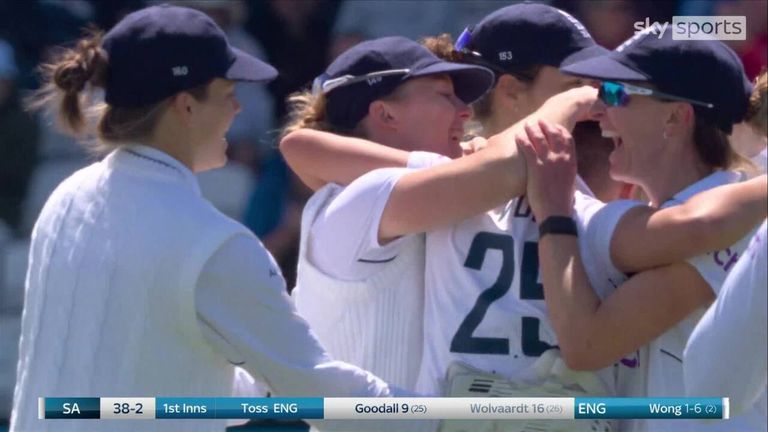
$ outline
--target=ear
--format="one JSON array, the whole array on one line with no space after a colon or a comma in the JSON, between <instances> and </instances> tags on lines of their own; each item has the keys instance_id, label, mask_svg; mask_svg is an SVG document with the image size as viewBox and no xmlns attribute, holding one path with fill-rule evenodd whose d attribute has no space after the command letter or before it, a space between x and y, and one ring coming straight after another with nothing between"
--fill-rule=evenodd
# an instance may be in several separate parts
<instances>
[{"instance_id":1,"label":"ear","mask_svg":"<svg viewBox=\"0 0 768 432\"><path fill-rule=\"evenodd\" d=\"M194 99L189 93L185 92L181 92L172 97L170 105L171 109L184 123L189 123L193 114L194 107L192 103Z\"/></svg>"},{"instance_id":2,"label":"ear","mask_svg":"<svg viewBox=\"0 0 768 432\"><path fill-rule=\"evenodd\" d=\"M369 106L369 110L368 115L372 123L380 127L391 128L396 128L399 122L399 118L393 106L382 100L374 100Z\"/></svg>"},{"instance_id":3,"label":"ear","mask_svg":"<svg viewBox=\"0 0 768 432\"><path fill-rule=\"evenodd\" d=\"M675 102L668 104L669 110L664 127L665 134L670 137L675 136L679 136L689 130L692 130L695 122L695 112L690 104L681 102Z\"/></svg>"},{"instance_id":4,"label":"ear","mask_svg":"<svg viewBox=\"0 0 768 432\"><path fill-rule=\"evenodd\" d=\"M503 95L514 100L519 99L524 91L528 88L528 85L517 78L509 74L504 74L500 76L497 84L497 88L501 95Z\"/></svg>"}]
</instances>

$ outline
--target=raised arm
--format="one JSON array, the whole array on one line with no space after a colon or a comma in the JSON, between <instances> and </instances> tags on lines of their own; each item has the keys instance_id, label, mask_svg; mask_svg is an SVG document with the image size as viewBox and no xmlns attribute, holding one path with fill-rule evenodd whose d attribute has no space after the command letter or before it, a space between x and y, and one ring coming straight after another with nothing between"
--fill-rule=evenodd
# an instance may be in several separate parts
<instances>
[{"instance_id":1,"label":"raised arm","mask_svg":"<svg viewBox=\"0 0 768 432\"><path fill-rule=\"evenodd\" d=\"M569 367L576 370L596 370L611 365L623 356L652 341L694 311L711 303L715 295L709 285L692 266L686 263L679 263L639 273L624 283L604 300L600 300L592 288L582 265L576 237L564 235L545 235L539 242L539 254L540 268L548 310L564 360Z\"/></svg>"},{"instance_id":2,"label":"raised arm","mask_svg":"<svg viewBox=\"0 0 768 432\"><path fill-rule=\"evenodd\" d=\"M598 297L587 276L580 256L578 238L573 235L548 233L539 238L539 264L549 315L565 361L569 367L579 370L595 370L609 365L626 354L651 341L698 308L706 305L715 297L709 285L690 264L681 263L640 273L624 283L603 301ZM528 198L537 220L543 222L551 216L571 216L573 211L572 200L576 170L573 143L566 131L542 124L540 129L528 130L529 141L519 140L529 171Z\"/></svg>"},{"instance_id":3,"label":"raised arm","mask_svg":"<svg viewBox=\"0 0 768 432\"><path fill-rule=\"evenodd\" d=\"M407 234L426 231L436 227L451 225L495 207L512 198L525 194L526 180L525 160L519 156L514 138L527 124L542 119L571 128L580 120L585 119L596 96L596 89L589 87L582 87L553 96L534 113L502 132L490 138L484 150L442 165L414 172L402 177L395 186L384 210L379 228L379 239L383 242Z\"/></svg>"},{"instance_id":4,"label":"raised arm","mask_svg":"<svg viewBox=\"0 0 768 432\"><path fill-rule=\"evenodd\" d=\"M531 115L504 131L490 138L484 150L443 165L407 174L398 181L386 205L379 228L379 237L382 242L404 235L455 223L499 205L509 199L523 194L525 190L525 163L518 156L514 138L526 122L543 119L572 128L576 121L586 118L596 95L596 89L586 86L553 96ZM407 165L409 153L387 147L362 139L341 136L325 132L305 129L290 133L281 141L280 148L289 164L305 183L312 187L317 188L328 182L347 184L361 175L374 169L386 167L403 167Z\"/></svg>"},{"instance_id":5,"label":"raised arm","mask_svg":"<svg viewBox=\"0 0 768 432\"><path fill-rule=\"evenodd\" d=\"M644 206L635 207L627 212L620 220L611 240L611 257L614 264L623 272L634 272L684 260L711 251L725 249L746 235L767 216L768 180L765 174L748 181L719 187L697 194L682 205L657 210Z\"/></svg>"},{"instance_id":6,"label":"raised arm","mask_svg":"<svg viewBox=\"0 0 768 432\"><path fill-rule=\"evenodd\" d=\"M385 146L363 139L343 136L311 129L300 129L285 136L280 143L280 149L289 166L306 185L315 191L327 183L334 183L346 185L362 175L375 169L389 167L406 167L409 153L404 151Z\"/></svg>"}]
</instances>

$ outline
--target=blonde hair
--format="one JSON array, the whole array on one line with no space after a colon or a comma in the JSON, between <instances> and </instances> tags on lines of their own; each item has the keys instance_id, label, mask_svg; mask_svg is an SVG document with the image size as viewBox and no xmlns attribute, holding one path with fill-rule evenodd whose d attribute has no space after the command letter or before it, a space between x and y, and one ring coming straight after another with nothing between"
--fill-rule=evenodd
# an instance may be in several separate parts
<instances>
[{"instance_id":1,"label":"blonde hair","mask_svg":"<svg viewBox=\"0 0 768 432\"><path fill-rule=\"evenodd\" d=\"M326 97L323 93L313 94L310 90L293 93L287 98L288 110L288 118L280 133L280 139L297 130L306 128L311 129L330 132L340 132L337 128L333 127L327 120L326 113Z\"/></svg>"},{"instance_id":2,"label":"blonde hair","mask_svg":"<svg viewBox=\"0 0 768 432\"><path fill-rule=\"evenodd\" d=\"M447 33L443 33L433 37L426 37L421 39L420 43L438 57L443 60L453 62L458 62L459 59L454 48L452 37Z\"/></svg>"},{"instance_id":3,"label":"blonde hair","mask_svg":"<svg viewBox=\"0 0 768 432\"><path fill-rule=\"evenodd\" d=\"M93 90L97 88L105 88L109 64L108 55L102 47L103 32L91 27L73 48L61 49L51 62L42 64L40 68L43 79L43 86L26 100L26 107L30 110L45 109L55 114L57 124L64 132L76 137L85 138L82 142L91 153L97 156L110 152L120 143L142 141L150 137L165 110L169 98L145 106L134 108L115 107L103 102L95 103L93 99ZM204 100L207 96L208 83L196 88L185 90L199 100Z\"/></svg>"},{"instance_id":4,"label":"blonde hair","mask_svg":"<svg viewBox=\"0 0 768 432\"><path fill-rule=\"evenodd\" d=\"M86 97L82 94L88 84L93 87L104 87L106 83L106 77L108 64L107 55L101 47L102 32L91 28L85 37L78 41L75 48L60 50L52 62L40 65L40 70L43 77L43 86L27 100L27 107L31 109L48 108L55 109L57 123L62 130L73 135L79 135L84 132L86 125L85 113L82 106L86 101Z\"/></svg>"},{"instance_id":5,"label":"blonde hair","mask_svg":"<svg viewBox=\"0 0 768 432\"><path fill-rule=\"evenodd\" d=\"M280 139L297 130L306 128L350 136L365 137L366 133L360 122L352 129L345 128L331 124L328 120L327 115L327 97L324 93L313 94L309 89L291 94L287 99L288 111L288 117L280 133ZM402 86L399 86L391 93L381 97L377 100L395 100L401 97Z\"/></svg>"}]
</instances>

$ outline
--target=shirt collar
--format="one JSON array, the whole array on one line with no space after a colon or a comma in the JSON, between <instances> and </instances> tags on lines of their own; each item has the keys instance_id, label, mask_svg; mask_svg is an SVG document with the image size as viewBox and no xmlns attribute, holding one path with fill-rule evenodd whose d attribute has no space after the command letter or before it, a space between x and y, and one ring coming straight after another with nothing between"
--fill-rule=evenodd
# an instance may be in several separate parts
<instances>
[{"instance_id":1,"label":"shirt collar","mask_svg":"<svg viewBox=\"0 0 768 432\"><path fill-rule=\"evenodd\" d=\"M118 151L125 154L125 156L138 160L144 161L159 172L163 172L172 175L186 183L197 193L200 194L199 184L195 175L189 168L180 161L172 156L156 148L139 144L130 144L121 146Z\"/></svg>"},{"instance_id":2,"label":"shirt collar","mask_svg":"<svg viewBox=\"0 0 768 432\"><path fill-rule=\"evenodd\" d=\"M663 203L662 207L684 203L694 195L700 192L724 185L736 182L741 179L741 173L730 171L715 171L715 172L704 178L688 186L676 194L670 199Z\"/></svg>"}]
</instances>

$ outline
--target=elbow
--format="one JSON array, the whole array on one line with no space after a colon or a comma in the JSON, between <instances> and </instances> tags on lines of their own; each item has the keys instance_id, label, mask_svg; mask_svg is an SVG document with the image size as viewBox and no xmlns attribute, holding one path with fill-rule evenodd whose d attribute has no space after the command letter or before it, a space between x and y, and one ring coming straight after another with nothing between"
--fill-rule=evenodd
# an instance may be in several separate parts
<instances>
[{"instance_id":1,"label":"elbow","mask_svg":"<svg viewBox=\"0 0 768 432\"><path fill-rule=\"evenodd\" d=\"M279 149L286 163L295 174L299 177L302 182L312 190L316 190L325 185L326 181L322 180L318 175L318 171L316 167L312 162L312 137L309 130L299 129L286 135L280 140Z\"/></svg>"},{"instance_id":2,"label":"elbow","mask_svg":"<svg viewBox=\"0 0 768 432\"><path fill-rule=\"evenodd\" d=\"M581 350L571 349L565 349L561 344L561 354L563 361L568 368L575 371L586 371L593 370L592 363L588 355Z\"/></svg>"},{"instance_id":3,"label":"elbow","mask_svg":"<svg viewBox=\"0 0 768 432\"><path fill-rule=\"evenodd\" d=\"M279 149L283 156L290 165L291 160L295 158L298 149L302 147L302 142L305 141L305 131L299 129L286 135L280 140Z\"/></svg>"},{"instance_id":4,"label":"elbow","mask_svg":"<svg viewBox=\"0 0 768 432\"><path fill-rule=\"evenodd\" d=\"M583 337L580 342L568 344L561 341L560 347L562 360L568 368L575 371L594 371L611 365L614 361L605 356L601 356L598 350L586 341Z\"/></svg>"}]
</instances>

